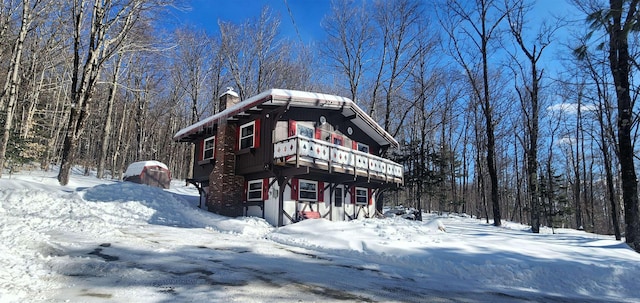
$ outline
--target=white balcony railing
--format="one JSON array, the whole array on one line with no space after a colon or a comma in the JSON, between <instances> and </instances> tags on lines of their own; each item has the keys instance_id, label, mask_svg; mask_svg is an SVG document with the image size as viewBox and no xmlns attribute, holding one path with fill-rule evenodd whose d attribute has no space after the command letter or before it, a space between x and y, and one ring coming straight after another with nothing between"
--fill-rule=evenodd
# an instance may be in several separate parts
<instances>
[{"instance_id":1,"label":"white balcony railing","mask_svg":"<svg viewBox=\"0 0 640 303\"><path fill-rule=\"evenodd\" d=\"M278 142L274 143L274 157L277 161L304 166L310 163L320 166L326 165L329 171L337 171L376 178L392 183L403 183L403 167L399 164L387 159L337 145L321 140L303 137L295 136Z\"/></svg>"}]
</instances>

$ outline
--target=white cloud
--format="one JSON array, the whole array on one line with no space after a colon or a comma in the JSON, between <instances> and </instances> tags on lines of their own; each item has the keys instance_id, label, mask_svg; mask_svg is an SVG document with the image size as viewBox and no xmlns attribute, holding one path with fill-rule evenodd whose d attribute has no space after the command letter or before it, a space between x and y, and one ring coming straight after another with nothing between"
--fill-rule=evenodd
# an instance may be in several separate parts
<instances>
[{"instance_id":1,"label":"white cloud","mask_svg":"<svg viewBox=\"0 0 640 303\"><path fill-rule=\"evenodd\" d=\"M556 143L556 145L562 145L566 144L567 145L571 145L576 141L574 137L564 136L566 137L561 137Z\"/></svg>"},{"instance_id":2,"label":"white cloud","mask_svg":"<svg viewBox=\"0 0 640 303\"><path fill-rule=\"evenodd\" d=\"M577 113L578 105L577 103L560 103L547 107L547 111L562 111L571 114L575 114ZM595 111L596 109L597 108L593 105L589 104L582 104L581 106L581 110L584 111Z\"/></svg>"}]
</instances>

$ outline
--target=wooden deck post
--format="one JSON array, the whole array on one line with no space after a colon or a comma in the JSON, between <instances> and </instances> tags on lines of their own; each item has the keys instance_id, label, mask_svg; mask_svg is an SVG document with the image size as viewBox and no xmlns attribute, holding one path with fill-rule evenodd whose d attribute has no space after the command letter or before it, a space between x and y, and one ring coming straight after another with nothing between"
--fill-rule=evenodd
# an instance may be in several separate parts
<instances>
[{"instance_id":1,"label":"wooden deck post","mask_svg":"<svg viewBox=\"0 0 640 303\"><path fill-rule=\"evenodd\" d=\"M277 179L278 184L279 188L278 203L278 218L277 227L280 227L284 225L283 219L284 213L283 204L284 206L284 192L287 181L287 178L282 176L278 176Z\"/></svg>"}]
</instances>

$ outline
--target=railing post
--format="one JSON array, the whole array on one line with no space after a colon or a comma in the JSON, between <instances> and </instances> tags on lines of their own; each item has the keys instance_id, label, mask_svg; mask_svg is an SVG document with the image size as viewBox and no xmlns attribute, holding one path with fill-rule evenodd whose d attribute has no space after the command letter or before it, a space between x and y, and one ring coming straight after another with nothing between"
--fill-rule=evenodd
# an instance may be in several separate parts
<instances>
[{"instance_id":1,"label":"railing post","mask_svg":"<svg viewBox=\"0 0 640 303\"><path fill-rule=\"evenodd\" d=\"M294 137L296 149L296 168L299 168L300 166L300 148L299 137L295 136L297 137Z\"/></svg>"}]
</instances>

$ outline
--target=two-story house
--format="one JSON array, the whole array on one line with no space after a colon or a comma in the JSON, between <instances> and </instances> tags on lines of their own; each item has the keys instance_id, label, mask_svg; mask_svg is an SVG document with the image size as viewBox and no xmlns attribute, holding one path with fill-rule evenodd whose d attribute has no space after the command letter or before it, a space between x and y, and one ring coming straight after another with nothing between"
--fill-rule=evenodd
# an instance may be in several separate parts
<instances>
[{"instance_id":1,"label":"two-story house","mask_svg":"<svg viewBox=\"0 0 640 303\"><path fill-rule=\"evenodd\" d=\"M177 132L173 139L180 142L189 142L195 144L195 159L192 182L201 189L201 198L209 211L229 216L253 215L262 217L272 224L278 226L289 224L305 218L325 218L336 221L375 216L375 199L383 190L403 185L403 166L380 156L389 148L398 146L398 142L350 99L332 95L290 90L272 89L242 101L234 91L230 89L220 96L220 112L200 121Z\"/></svg>"}]
</instances>

